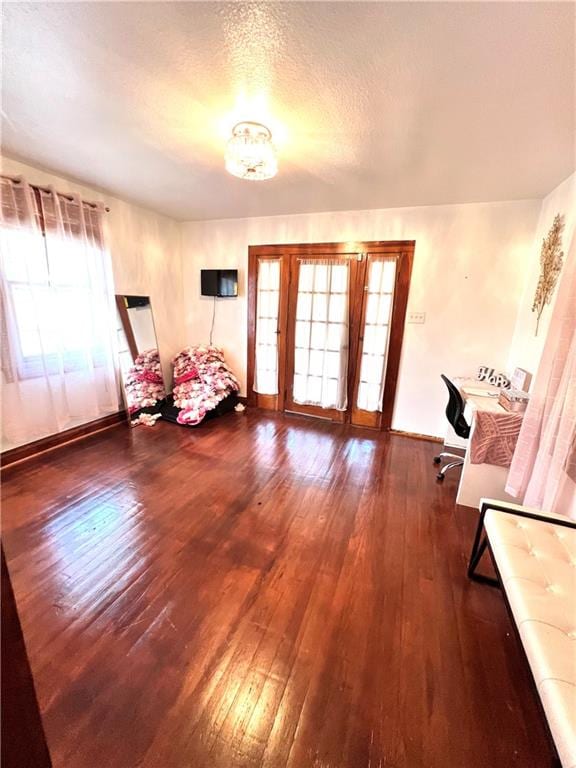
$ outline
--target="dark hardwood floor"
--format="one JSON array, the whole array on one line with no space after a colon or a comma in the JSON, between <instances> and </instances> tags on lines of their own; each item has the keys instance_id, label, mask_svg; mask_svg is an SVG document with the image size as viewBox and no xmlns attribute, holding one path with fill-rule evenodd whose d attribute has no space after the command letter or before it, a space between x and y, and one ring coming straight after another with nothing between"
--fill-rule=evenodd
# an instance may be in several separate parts
<instances>
[{"instance_id":1,"label":"dark hardwood floor","mask_svg":"<svg viewBox=\"0 0 576 768\"><path fill-rule=\"evenodd\" d=\"M432 458L437 448L433 443L250 410L245 414L229 414L193 430L166 424L129 430L121 426L7 470L3 479L3 538L54 768L280 768L548 768L552 756L526 667L498 590L466 581L465 570L476 514L454 506L457 473L437 486Z\"/></svg>"}]
</instances>

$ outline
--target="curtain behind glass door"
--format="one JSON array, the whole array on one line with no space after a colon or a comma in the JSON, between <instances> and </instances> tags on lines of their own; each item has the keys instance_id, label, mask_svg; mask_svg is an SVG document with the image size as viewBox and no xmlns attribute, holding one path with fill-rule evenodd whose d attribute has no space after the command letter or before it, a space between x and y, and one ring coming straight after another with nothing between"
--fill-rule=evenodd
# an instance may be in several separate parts
<instances>
[{"instance_id":1,"label":"curtain behind glass door","mask_svg":"<svg viewBox=\"0 0 576 768\"><path fill-rule=\"evenodd\" d=\"M396 262L395 258L385 259L372 258L369 262L366 290L366 305L363 329L361 335L363 339L360 362L360 372L356 408L370 412L381 411L383 398L389 342L396 271Z\"/></svg>"},{"instance_id":2,"label":"curtain behind glass door","mask_svg":"<svg viewBox=\"0 0 576 768\"><path fill-rule=\"evenodd\" d=\"M293 397L295 403L345 411L347 407L348 348L349 344L348 305L349 263L342 259L319 260L315 259L300 259L296 313L294 361Z\"/></svg>"},{"instance_id":3,"label":"curtain behind glass door","mask_svg":"<svg viewBox=\"0 0 576 768\"><path fill-rule=\"evenodd\" d=\"M259 259L258 264L257 289L255 361L253 390L260 394L269 395L278 395L278 328L280 285L280 259Z\"/></svg>"}]
</instances>

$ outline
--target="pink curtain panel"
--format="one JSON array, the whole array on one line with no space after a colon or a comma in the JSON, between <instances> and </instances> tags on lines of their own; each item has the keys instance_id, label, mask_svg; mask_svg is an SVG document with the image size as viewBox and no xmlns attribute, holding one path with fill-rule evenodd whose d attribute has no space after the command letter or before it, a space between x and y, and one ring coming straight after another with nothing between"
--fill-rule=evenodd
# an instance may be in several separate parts
<instances>
[{"instance_id":1,"label":"pink curtain panel","mask_svg":"<svg viewBox=\"0 0 576 768\"><path fill-rule=\"evenodd\" d=\"M521 498L524 504L547 511L576 516L576 506L574 502L576 471L576 238L573 238L562 275L542 356L508 476L506 491L517 498Z\"/></svg>"}]
</instances>

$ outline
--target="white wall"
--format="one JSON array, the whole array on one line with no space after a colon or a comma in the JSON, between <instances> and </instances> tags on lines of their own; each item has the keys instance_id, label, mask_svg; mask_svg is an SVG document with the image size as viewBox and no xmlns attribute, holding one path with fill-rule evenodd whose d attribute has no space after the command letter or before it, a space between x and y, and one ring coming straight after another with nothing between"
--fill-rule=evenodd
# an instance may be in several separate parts
<instances>
[{"instance_id":1,"label":"white wall","mask_svg":"<svg viewBox=\"0 0 576 768\"><path fill-rule=\"evenodd\" d=\"M426 312L426 324L406 326L393 423L395 429L440 436L445 433L445 392L439 377L442 372L452 375L473 373L479 364L488 364L502 370L506 368L524 282L521 278L531 249L541 201L513 202L455 205L313 214L187 223L182 226L182 247L185 321L188 343L207 342L212 318L212 300L200 297L200 268L239 268L239 298L217 300L214 342L223 347L229 362L241 379L242 392L246 394L247 318L246 280L248 245L282 243L404 239L417 241L408 310Z\"/></svg>"},{"instance_id":2,"label":"white wall","mask_svg":"<svg viewBox=\"0 0 576 768\"><path fill-rule=\"evenodd\" d=\"M168 385L171 377L170 359L186 344L208 341L212 316L212 299L200 297L200 268L239 268L239 299L217 299L214 341L222 346L246 393L247 316L246 281L248 245L274 243L406 239L417 241L408 311L426 311L426 324L406 326L393 426L397 429L442 436L445 430L445 393L438 376L442 371L452 375L472 373L483 362L502 370L519 365L534 372L546 332L550 311L546 308L538 339L534 339L531 302L538 275L539 246L557 211L566 214L564 249L567 253L576 218L576 176L567 180L543 200L327 213L188 223L178 222L109 195L11 159L3 158L3 172L23 176L29 181L104 202L111 209L105 218L117 293L151 296L162 362Z\"/></svg>"},{"instance_id":3,"label":"white wall","mask_svg":"<svg viewBox=\"0 0 576 768\"><path fill-rule=\"evenodd\" d=\"M111 254L116 294L147 295L151 297L152 306L160 353L167 385L171 382L170 359L182 348L185 337L183 303L183 291L180 246L180 223L149 210L12 159L2 157L2 172L11 175L22 175L29 183L41 185L53 185L57 191L65 193L76 193L90 201L101 201L111 208L105 217L106 235Z\"/></svg>"},{"instance_id":4,"label":"white wall","mask_svg":"<svg viewBox=\"0 0 576 768\"><path fill-rule=\"evenodd\" d=\"M510 351L509 362L510 368L521 367L534 375L537 370L547 333L557 289L550 305L546 306L541 317L538 334L535 336L536 314L532 312L533 300L540 273L540 254L543 240L549 232L557 213L565 215L565 225L562 242L565 259L570 251L570 247L576 225L576 174L573 174L546 196L542 203L533 245L524 266L525 284Z\"/></svg>"}]
</instances>

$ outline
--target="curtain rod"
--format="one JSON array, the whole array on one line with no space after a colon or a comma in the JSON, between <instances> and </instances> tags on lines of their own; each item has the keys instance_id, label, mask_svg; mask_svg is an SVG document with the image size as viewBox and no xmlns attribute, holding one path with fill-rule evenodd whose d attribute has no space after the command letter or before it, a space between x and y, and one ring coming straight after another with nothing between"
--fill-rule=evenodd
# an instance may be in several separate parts
<instances>
[{"instance_id":1,"label":"curtain rod","mask_svg":"<svg viewBox=\"0 0 576 768\"><path fill-rule=\"evenodd\" d=\"M28 184L33 190L37 190L40 192L51 193L55 192L51 188L33 184ZM2 174L2 178L6 179L14 183L19 184L23 182L23 180L17 177L13 177L8 175ZM83 203L95 209L102 207L102 205L94 202L82 200ZM56 191L55 193L61 197L69 201L74 201L75 198L69 195ZM103 207L106 212L110 212L110 208L107 206L103 206Z\"/></svg>"}]
</instances>

